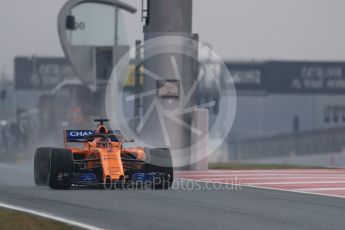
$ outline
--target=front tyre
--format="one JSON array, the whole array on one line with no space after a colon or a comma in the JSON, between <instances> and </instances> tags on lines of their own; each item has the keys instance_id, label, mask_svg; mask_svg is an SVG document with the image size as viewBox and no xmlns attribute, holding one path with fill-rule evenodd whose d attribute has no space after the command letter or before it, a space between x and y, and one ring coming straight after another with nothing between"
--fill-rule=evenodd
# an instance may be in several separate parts
<instances>
[{"instance_id":1,"label":"front tyre","mask_svg":"<svg viewBox=\"0 0 345 230\"><path fill-rule=\"evenodd\" d=\"M146 157L148 161L146 165L146 173L151 173L154 175L152 183L152 188L155 189L169 189L172 185L174 178L173 170L173 166L171 154L169 149L163 148L157 148L155 149L151 149L146 153Z\"/></svg>"},{"instance_id":2,"label":"front tyre","mask_svg":"<svg viewBox=\"0 0 345 230\"><path fill-rule=\"evenodd\" d=\"M48 184L50 188L55 189L66 189L70 188L71 184L70 178L72 174L73 162L73 158L72 153L69 149L63 149L53 148L50 154L50 163L48 179Z\"/></svg>"},{"instance_id":3,"label":"front tyre","mask_svg":"<svg viewBox=\"0 0 345 230\"><path fill-rule=\"evenodd\" d=\"M37 148L34 158L34 180L36 185L39 186L44 186L48 184L49 164L50 164L49 160L51 151L52 151L52 148L46 147L40 147L42 148Z\"/></svg>"}]
</instances>

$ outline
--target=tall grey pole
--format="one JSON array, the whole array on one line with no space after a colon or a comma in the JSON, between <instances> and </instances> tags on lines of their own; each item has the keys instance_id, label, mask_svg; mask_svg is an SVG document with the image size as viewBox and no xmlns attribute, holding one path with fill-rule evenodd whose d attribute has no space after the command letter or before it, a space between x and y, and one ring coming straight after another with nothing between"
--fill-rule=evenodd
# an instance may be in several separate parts
<instances>
[{"instance_id":1,"label":"tall grey pole","mask_svg":"<svg viewBox=\"0 0 345 230\"><path fill-rule=\"evenodd\" d=\"M193 74L194 70L193 64L195 60L190 56L174 53L163 53L150 58L149 50L146 50L144 45L144 69L159 76L165 80L177 80L180 89L180 93L178 97L161 97L157 95L143 98L143 116L149 111L153 111L145 123L142 133L143 139L147 139L156 146L166 146L173 150L185 149L191 145L191 131L172 120L163 116L164 124L162 124L162 118L159 114L158 107L151 107L154 101L158 103L160 108L171 111L180 107L180 102L184 99L183 95L187 94L192 85L194 78ZM144 41L164 36L179 36L193 40L192 27L192 0L148 0L146 24L144 27ZM145 72L145 77L143 91L147 92L157 89L158 80L154 79ZM191 125L191 115L185 114L179 118L184 124ZM186 151L180 153L190 156L190 152ZM191 44L181 44L181 47L185 45L193 45ZM186 164L189 164L190 160L186 160ZM192 102L188 103L189 107ZM189 43L187 39L185 43ZM177 158L180 156L172 156Z\"/></svg>"},{"instance_id":2,"label":"tall grey pole","mask_svg":"<svg viewBox=\"0 0 345 230\"><path fill-rule=\"evenodd\" d=\"M113 54L113 67L115 67L118 61L117 51L119 42L119 28L118 30L119 24L119 8L115 6L114 17L115 15L115 22L114 27L115 25L114 32L114 37Z\"/></svg>"},{"instance_id":3,"label":"tall grey pole","mask_svg":"<svg viewBox=\"0 0 345 230\"><path fill-rule=\"evenodd\" d=\"M135 76L134 82L135 94L139 94L140 92L140 82L141 74L140 70L141 66L142 65L138 64L135 67ZM141 42L140 40L136 40L135 44L136 46L135 55L135 59L136 59L135 63L140 63L141 61ZM136 118L137 119L140 115L140 99L138 96L135 100L134 113L134 118Z\"/></svg>"}]
</instances>

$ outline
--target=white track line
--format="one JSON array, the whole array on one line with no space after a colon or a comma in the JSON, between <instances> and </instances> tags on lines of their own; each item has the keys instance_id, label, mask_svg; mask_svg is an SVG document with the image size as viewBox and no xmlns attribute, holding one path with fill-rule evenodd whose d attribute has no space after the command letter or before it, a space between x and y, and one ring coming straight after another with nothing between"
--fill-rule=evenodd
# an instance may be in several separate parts
<instances>
[{"instance_id":1,"label":"white track line","mask_svg":"<svg viewBox=\"0 0 345 230\"><path fill-rule=\"evenodd\" d=\"M321 193L312 192L302 191L294 190L282 189L266 187L263 187L251 185L245 185L242 187L248 187L264 189L271 190L282 191L287 192L302 193L300 194L314 195L323 196L339 198L345 198L345 196L339 195L333 195Z\"/></svg>"},{"instance_id":2,"label":"white track line","mask_svg":"<svg viewBox=\"0 0 345 230\"><path fill-rule=\"evenodd\" d=\"M268 190L280 191L297 193L311 195L325 196L330 197L341 198L345 198L345 196L337 195L333 195L320 193L301 191L296 190L280 189L276 188L264 187L253 185L235 184L229 183L225 183L213 181L209 182L211 181L195 180L191 179L179 178L181 180L192 181L206 183L213 183L227 185L237 186L253 188L257 188L261 189Z\"/></svg>"},{"instance_id":3,"label":"white track line","mask_svg":"<svg viewBox=\"0 0 345 230\"><path fill-rule=\"evenodd\" d=\"M243 184L254 185L290 185L307 184L337 184L342 183L340 184L345 184L345 181L305 181L303 182L261 182L257 183L253 182L252 183L248 182Z\"/></svg>"},{"instance_id":4,"label":"white track line","mask_svg":"<svg viewBox=\"0 0 345 230\"><path fill-rule=\"evenodd\" d=\"M332 170L328 169L314 170L310 169L300 170L276 170L272 169L274 170L219 170L199 171L177 171L176 174L197 174L204 175L228 173L240 173L238 174L245 173L271 173L273 172L278 174L281 173L324 173L328 174L339 173L345 173L345 169L334 169Z\"/></svg>"},{"instance_id":5,"label":"white track line","mask_svg":"<svg viewBox=\"0 0 345 230\"><path fill-rule=\"evenodd\" d=\"M297 176L295 177L301 176L299 177L308 176L323 176L327 177L336 176L342 176L338 173L330 174L331 173L320 174L322 173L316 174L318 173L261 173L263 174L258 173L248 174L249 173L243 174L232 173L222 174L207 174L209 175L201 174L184 174L176 173L177 176L194 177L220 177L239 176L255 177L266 176ZM345 173L342 174L345 175Z\"/></svg>"},{"instance_id":6,"label":"white track line","mask_svg":"<svg viewBox=\"0 0 345 230\"><path fill-rule=\"evenodd\" d=\"M295 190L302 191L345 191L345 187L339 187L337 188L311 188L297 189Z\"/></svg>"},{"instance_id":7,"label":"white track line","mask_svg":"<svg viewBox=\"0 0 345 230\"><path fill-rule=\"evenodd\" d=\"M301 179L322 179L326 180L331 179L345 179L345 177L343 176L325 177L246 177L234 176L222 177L218 177L212 176L214 177L210 177L194 178L197 179L206 179L210 180L210 179L219 181L220 180L229 180L233 179L246 180L284 180ZM194 179L193 177L183 177L185 178Z\"/></svg>"},{"instance_id":8,"label":"white track line","mask_svg":"<svg viewBox=\"0 0 345 230\"><path fill-rule=\"evenodd\" d=\"M66 219L61 217L56 216L51 214L46 213L37 211L31 209L23 208L18 206L6 204L4 203L0 203L0 207L27 213L45 218L53 220L67 224L73 226L89 230L105 230L102 228L100 228L90 225L75 221Z\"/></svg>"},{"instance_id":9,"label":"white track line","mask_svg":"<svg viewBox=\"0 0 345 230\"><path fill-rule=\"evenodd\" d=\"M265 174L313 174L325 174L329 175L336 174L345 174L345 170L337 170L331 171L327 170L323 171L316 171L318 172L312 171L305 171L307 170L301 171L279 171L275 170L267 171L255 171L257 170L251 171L235 171L229 170L231 171L216 171L218 172L211 171L207 173L206 172L194 171L187 172L177 171L176 174L179 175L215 175L242 174L249 174L253 175L260 174L258 175Z\"/></svg>"}]
</instances>

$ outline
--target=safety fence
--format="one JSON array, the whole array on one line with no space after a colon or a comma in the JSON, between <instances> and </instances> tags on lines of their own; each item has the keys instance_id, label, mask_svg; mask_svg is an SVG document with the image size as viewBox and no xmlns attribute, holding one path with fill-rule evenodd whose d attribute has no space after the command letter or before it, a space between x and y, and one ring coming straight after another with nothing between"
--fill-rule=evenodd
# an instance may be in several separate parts
<instances>
[{"instance_id":1,"label":"safety fence","mask_svg":"<svg viewBox=\"0 0 345 230\"><path fill-rule=\"evenodd\" d=\"M345 145L345 127L341 127L339 128L334 128L322 130L308 131L269 137L256 138L234 141L232 140L229 144L229 158L237 160L254 159L260 159L276 157L282 157L294 155L299 156L333 153L342 151Z\"/></svg>"}]
</instances>

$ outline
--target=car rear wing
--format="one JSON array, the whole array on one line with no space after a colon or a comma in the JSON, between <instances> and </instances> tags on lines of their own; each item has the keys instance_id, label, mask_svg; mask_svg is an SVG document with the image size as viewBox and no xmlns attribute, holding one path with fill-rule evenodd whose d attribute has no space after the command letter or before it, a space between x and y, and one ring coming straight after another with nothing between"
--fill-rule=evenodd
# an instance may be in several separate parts
<instances>
[{"instance_id":1,"label":"car rear wing","mask_svg":"<svg viewBox=\"0 0 345 230\"><path fill-rule=\"evenodd\" d=\"M96 132L95 130L65 130L64 133L64 141L65 143L72 142L84 142L86 141L86 137L97 133ZM109 130L109 134L116 134L120 135L122 131L118 130Z\"/></svg>"}]
</instances>

